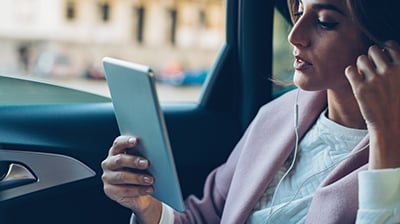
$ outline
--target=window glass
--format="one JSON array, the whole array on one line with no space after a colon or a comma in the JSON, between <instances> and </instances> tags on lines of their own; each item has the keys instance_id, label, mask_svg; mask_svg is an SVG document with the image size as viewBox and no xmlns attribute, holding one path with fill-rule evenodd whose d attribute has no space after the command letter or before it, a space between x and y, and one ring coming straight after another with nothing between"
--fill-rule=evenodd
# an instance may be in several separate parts
<instances>
[{"instance_id":1,"label":"window glass","mask_svg":"<svg viewBox=\"0 0 400 224\"><path fill-rule=\"evenodd\" d=\"M87 0L83 1L71 0L3 0L0 10L0 51L2 58L0 62L0 75L13 76L48 82L87 91L104 96L109 96L100 59L106 56L113 57L144 64L151 66L155 70L157 81L157 88L161 102L182 101L197 101L199 96L201 87L225 39L225 0L209 1L205 0L193 1L181 0L171 1L149 0Z\"/></svg>"},{"instance_id":2,"label":"window glass","mask_svg":"<svg viewBox=\"0 0 400 224\"><path fill-rule=\"evenodd\" d=\"M275 10L274 17L273 43L273 73L274 87L273 91L275 96L277 96L295 87L292 85L293 71L293 63L292 48L289 43L287 38L291 28L291 26L283 17L277 10Z\"/></svg>"}]
</instances>

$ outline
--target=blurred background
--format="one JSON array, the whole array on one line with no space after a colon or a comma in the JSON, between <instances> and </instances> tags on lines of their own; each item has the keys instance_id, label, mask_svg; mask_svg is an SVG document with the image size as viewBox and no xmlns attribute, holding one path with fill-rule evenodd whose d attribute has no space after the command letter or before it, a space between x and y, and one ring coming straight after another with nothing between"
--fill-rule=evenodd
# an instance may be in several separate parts
<instances>
[{"instance_id":1,"label":"blurred background","mask_svg":"<svg viewBox=\"0 0 400 224\"><path fill-rule=\"evenodd\" d=\"M155 71L157 79L157 89L161 101L197 101L202 85L225 39L225 0L0 0L2 4L0 11L0 68L0 74L15 76L46 81L103 95L109 96L101 63L102 57L109 56L145 64L151 66ZM274 41L274 78L290 79L292 67L291 50L286 40L289 25L275 12L276 27Z\"/></svg>"}]
</instances>

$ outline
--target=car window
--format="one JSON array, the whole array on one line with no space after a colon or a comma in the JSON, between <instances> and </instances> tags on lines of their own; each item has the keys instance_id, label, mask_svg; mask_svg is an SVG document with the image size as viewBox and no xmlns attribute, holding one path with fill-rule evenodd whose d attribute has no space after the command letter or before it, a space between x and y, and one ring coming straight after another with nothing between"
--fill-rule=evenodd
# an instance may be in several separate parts
<instances>
[{"instance_id":1,"label":"car window","mask_svg":"<svg viewBox=\"0 0 400 224\"><path fill-rule=\"evenodd\" d=\"M294 88L291 82L293 77L293 63L292 48L289 43L287 38L291 28L291 26L284 17L280 14L278 10L275 10L274 15L273 43L273 78L274 82L273 95L278 96L287 91Z\"/></svg>"},{"instance_id":2,"label":"car window","mask_svg":"<svg viewBox=\"0 0 400 224\"><path fill-rule=\"evenodd\" d=\"M225 40L225 0L207 1L188 1L182 0L165 2L156 0L136 1L114 1L110 0L94 1L64 0L3 0L0 12L1 23L0 24L0 46L2 57L0 64L0 74L54 83L105 96L110 96L104 78L104 74L101 64L101 59L106 56L114 57L151 66L156 71L157 87L161 102L176 101L197 101L201 91L201 87L208 75L208 71L216 59L218 52Z\"/></svg>"}]
</instances>

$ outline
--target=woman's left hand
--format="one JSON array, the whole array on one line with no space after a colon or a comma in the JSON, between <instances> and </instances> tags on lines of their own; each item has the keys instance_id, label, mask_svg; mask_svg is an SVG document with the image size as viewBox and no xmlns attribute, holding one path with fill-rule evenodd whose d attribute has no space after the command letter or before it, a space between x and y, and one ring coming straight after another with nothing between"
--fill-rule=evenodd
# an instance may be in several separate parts
<instances>
[{"instance_id":1,"label":"woman's left hand","mask_svg":"<svg viewBox=\"0 0 400 224\"><path fill-rule=\"evenodd\" d=\"M362 114L366 122L370 137L370 148L369 169L379 169L400 167L400 45L392 40L384 43L383 49L375 45L370 47L367 55L358 56L356 66L348 66L345 71L346 76L351 85Z\"/></svg>"}]
</instances>

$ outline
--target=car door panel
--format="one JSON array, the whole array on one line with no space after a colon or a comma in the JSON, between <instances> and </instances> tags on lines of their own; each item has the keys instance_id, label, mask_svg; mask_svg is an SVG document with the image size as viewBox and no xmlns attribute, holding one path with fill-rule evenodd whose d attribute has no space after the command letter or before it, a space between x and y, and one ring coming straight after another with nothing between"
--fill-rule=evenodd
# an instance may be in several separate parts
<instances>
[{"instance_id":1,"label":"car door panel","mask_svg":"<svg viewBox=\"0 0 400 224\"><path fill-rule=\"evenodd\" d=\"M121 207L116 208L113 202L106 198L102 190L100 161L106 157L108 147L118 133L112 109L110 103L90 104L65 104L0 106L0 141L1 145L0 160L11 163L23 164L34 174L38 181L24 185L0 191L0 201L3 223L54 223L57 219L57 223L90 223L97 220L121 221L126 220L126 214L130 213ZM112 214L107 213L112 210ZM119 218L119 213L123 215Z\"/></svg>"},{"instance_id":2,"label":"car door panel","mask_svg":"<svg viewBox=\"0 0 400 224\"><path fill-rule=\"evenodd\" d=\"M101 175L102 171L100 165L115 137L119 134L111 103L69 104L0 106L0 141L1 145L0 158L3 162L12 162L25 165L39 181L10 189L2 190L0 199L2 206L4 223L22 223L32 221L36 223L51 223L55 220L62 219L57 223L86 223L95 220L118 222L125 222L130 212L107 198L102 191ZM177 168L184 196L193 193L201 195L202 184L208 172L213 168L223 162L233 146L234 140L228 145L224 139L240 136L237 125L232 121L237 119L224 112L207 112L195 104L188 106L163 106ZM80 164L79 177L68 181L60 181L63 171L70 175L75 168L66 166L59 162L60 158L65 159L74 164ZM46 178L58 183L43 187L46 182ZM26 215L19 215L22 210ZM40 176L45 171L45 177ZM188 132L187 128L194 129ZM52 162L53 157L58 159Z\"/></svg>"}]
</instances>

